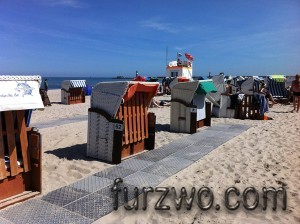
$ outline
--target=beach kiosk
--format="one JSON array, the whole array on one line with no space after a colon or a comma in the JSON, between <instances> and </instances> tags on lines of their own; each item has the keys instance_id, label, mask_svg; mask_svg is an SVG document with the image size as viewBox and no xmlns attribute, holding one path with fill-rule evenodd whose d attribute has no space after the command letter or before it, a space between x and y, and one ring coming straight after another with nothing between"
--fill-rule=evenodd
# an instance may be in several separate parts
<instances>
[{"instance_id":1,"label":"beach kiosk","mask_svg":"<svg viewBox=\"0 0 300 224\"><path fill-rule=\"evenodd\" d=\"M185 54L186 60L182 60L181 58L181 54L177 53L177 60L175 61L170 61L167 66L166 69L166 77L174 78L177 77L182 77L192 80L193 74L193 65L192 63L194 59L193 58L190 54L186 53Z\"/></svg>"},{"instance_id":2,"label":"beach kiosk","mask_svg":"<svg viewBox=\"0 0 300 224\"><path fill-rule=\"evenodd\" d=\"M44 108L42 100L39 91L41 80L40 76L0 76L0 209L14 203L28 199L41 193L42 188L41 171L42 167L41 160L41 138L40 134L36 128L28 127L28 111L33 109Z\"/></svg>"},{"instance_id":3,"label":"beach kiosk","mask_svg":"<svg viewBox=\"0 0 300 224\"><path fill-rule=\"evenodd\" d=\"M64 104L71 104L84 103L85 101L85 92L84 88L86 87L86 81L84 80L64 80L61 84L61 102Z\"/></svg>"},{"instance_id":4,"label":"beach kiosk","mask_svg":"<svg viewBox=\"0 0 300 224\"><path fill-rule=\"evenodd\" d=\"M154 148L155 138L155 128L156 118L154 113L148 113L148 108L159 86L159 82L141 82L128 81L124 82L102 82L97 84L93 89L91 100L91 107L88 111L88 129L87 152L87 156L116 164L121 162L121 159L142 151L146 149L150 150Z\"/></svg>"},{"instance_id":5,"label":"beach kiosk","mask_svg":"<svg viewBox=\"0 0 300 224\"><path fill-rule=\"evenodd\" d=\"M206 94L210 92L216 92L217 90L212 81L213 80L196 80L198 81L179 82L171 88L171 114L170 129L171 131L189 133L195 133L198 128L205 126L210 126L211 114L211 104L205 100Z\"/></svg>"}]
</instances>

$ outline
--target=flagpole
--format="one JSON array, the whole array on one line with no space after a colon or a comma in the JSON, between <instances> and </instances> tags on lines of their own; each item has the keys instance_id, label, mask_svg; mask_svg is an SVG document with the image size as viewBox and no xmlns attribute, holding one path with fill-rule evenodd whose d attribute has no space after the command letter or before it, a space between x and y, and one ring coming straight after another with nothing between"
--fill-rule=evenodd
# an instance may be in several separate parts
<instances>
[{"instance_id":1,"label":"flagpole","mask_svg":"<svg viewBox=\"0 0 300 224\"><path fill-rule=\"evenodd\" d=\"M168 45L166 48L166 66L168 66Z\"/></svg>"}]
</instances>

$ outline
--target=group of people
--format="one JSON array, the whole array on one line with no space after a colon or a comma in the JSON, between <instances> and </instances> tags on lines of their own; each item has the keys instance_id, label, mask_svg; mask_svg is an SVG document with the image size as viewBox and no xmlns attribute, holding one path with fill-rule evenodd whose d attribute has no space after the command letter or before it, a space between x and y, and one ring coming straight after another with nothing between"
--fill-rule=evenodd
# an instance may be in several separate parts
<instances>
[{"instance_id":1,"label":"group of people","mask_svg":"<svg viewBox=\"0 0 300 224\"><path fill-rule=\"evenodd\" d=\"M293 108L292 112L299 112L300 102L300 75L298 74L297 74L294 81L292 81L290 91L293 97ZM277 104L272 95L268 90L266 87L265 83L262 82L261 85L259 92L259 93L264 94L266 99L269 105L270 100L273 103L269 106L271 107L275 104ZM232 95L233 93L232 89L231 80L227 80L226 85L226 92L227 94Z\"/></svg>"}]
</instances>

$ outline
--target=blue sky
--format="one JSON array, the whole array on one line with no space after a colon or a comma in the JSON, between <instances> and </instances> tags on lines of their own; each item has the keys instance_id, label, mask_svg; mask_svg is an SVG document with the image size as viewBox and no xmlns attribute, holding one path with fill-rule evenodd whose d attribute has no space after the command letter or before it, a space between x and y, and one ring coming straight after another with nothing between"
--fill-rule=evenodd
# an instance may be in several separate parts
<instances>
[{"instance_id":1,"label":"blue sky","mask_svg":"<svg viewBox=\"0 0 300 224\"><path fill-rule=\"evenodd\" d=\"M300 0L216 0L212 1L202 0L176 1L162 0L121 0L117 1L109 0L6 0L0 0L0 74L39 74L43 76L101 76L108 77L120 75L134 76L137 69L141 75L159 76L165 75L166 65L166 60L176 59L176 53L189 53L194 56L193 75L200 75L217 74L221 72L232 75L263 75L278 74L293 75L300 72ZM166 53L168 48L168 58Z\"/></svg>"}]
</instances>

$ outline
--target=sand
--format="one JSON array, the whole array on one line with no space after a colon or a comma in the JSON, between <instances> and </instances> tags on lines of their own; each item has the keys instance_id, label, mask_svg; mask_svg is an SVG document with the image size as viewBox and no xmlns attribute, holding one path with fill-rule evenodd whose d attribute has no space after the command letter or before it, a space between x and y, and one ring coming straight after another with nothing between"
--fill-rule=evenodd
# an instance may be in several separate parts
<instances>
[{"instance_id":1,"label":"sand","mask_svg":"<svg viewBox=\"0 0 300 224\"><path fill-rule=\"evenodd\" d=\"M290 113L292 106L276 104L268 115L274 119L269 121L242 120L223 118L212 118L212 125L224 123L252 125L250 129L220 146L187 168L170 177L160 184L161 187L174 187L178 190L185 186L189 194L191 188L195 187L197 192L203 186L209 187L213 191L215 200L214 205L219 204L221 210L216 210L214 206L207 211L200 210L195 199L191 211L186 211L184 204L178 212L175 208L171 196L164 201L172 208L168 211L159 211L154 209L155 204L160 195L156 193L149 198L147 210L127 211L122 207L96 221L95 223L300 223L300 113ZM86 97L86 102L82 104L70 105L60 104L60 90L49 90L48 94L53 106L46 107L43 111L34 111L31 120L31 125L38 126L47 123L46 127L41 128L43 149L43 194L72 183L107 168L113 165L85 157L87 137L87 111L90 105L90 97ZM230 187L236 187L242 192L248 187L254 187L260 192L259 205L254 211L247 211L242 204L242 196L232 198L241 200L241 206L236 211L230 211L224 207L224 191ZM149 109L156 114L157 120L156 148L189 134L169 132L170 107ZM284 212L279 201L277 211L272 211L270 202L266 211L262 210L262 187L269 187L278 188L282 186L287 190L287 208ZM171 100L169 96L162 96L157 99ZM81 118L77 121L69 122L70 118Z\"/></svg>"}]
</instances>

